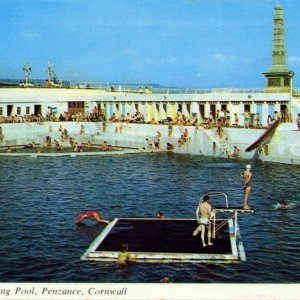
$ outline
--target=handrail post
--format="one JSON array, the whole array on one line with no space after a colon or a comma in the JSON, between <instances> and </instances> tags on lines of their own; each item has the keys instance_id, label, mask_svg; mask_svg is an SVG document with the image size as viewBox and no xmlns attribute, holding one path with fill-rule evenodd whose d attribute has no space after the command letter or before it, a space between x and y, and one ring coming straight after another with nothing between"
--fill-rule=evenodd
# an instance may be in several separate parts
<instances>
[{"instance_id":1,"label":"handrail post","mask_svg":"<svg viewBox=\"0 0 300 300\"><path fill-rule=\"evenodd\" d=\"M216 210L214 213L213 220L213 233L212 238L215 239L216 237L216 212L217 214Z\"/></svg>"},{"instance_id":2,"label":"handrail post","mask_svg":"<svg viewBox=\"0 0 300 300\"><path fill-rule=\"evenodd\" d=\"M234 226L234 238L238 237L237 236L237 215L238 217L237 211L235 211L235 215Z\"/></svg>"}]
</instances>

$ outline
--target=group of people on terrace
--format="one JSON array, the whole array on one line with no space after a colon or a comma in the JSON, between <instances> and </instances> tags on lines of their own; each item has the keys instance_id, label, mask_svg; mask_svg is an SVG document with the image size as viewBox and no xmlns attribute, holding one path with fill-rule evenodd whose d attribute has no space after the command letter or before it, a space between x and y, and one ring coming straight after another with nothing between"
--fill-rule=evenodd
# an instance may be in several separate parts
<instances>
[{"instance_id":1,"label":"group of people on terrace","mask_svg":"<svg viewBox=\"0 0 300 300\"><path fill-rule=\"evenodd\" d=\"M75 113L65 112L62 114L57 114L49 109L45 116L41 113L35 114L17 115L17 114L10 116L0 116L0 123L27 123L40 122L40 123L49 121L54 122L66 122L70 121L74 122L89 121L87 122L101 121L105 119L104 109L98 108L95 106L90 113L89 111L86 112L79 112Z\"/></svg>"},{"instance_id":2,"label":"group of people on terrace","mask_svg":"<svg viewBox=\"0 0 300 300\"><path fill-rule=\"evenodd\" d=\"M90 122L99 121L134 123L161 124L166 124L190 126L201 126L205 129L210 129L217 126L221 123L223 127L233 127L258 128L262 127L261 117L258 112L252 113L247 109L242 113L238 114L236 111L233 115L228 109L220 109L214 112L210 111L207 116L200 120L193 115L189 116L182 113L182 109L178 109L173 119L169 116L163 119L159 119L154 116L148 121L144 114L138 110L132 113L120 114L115 112L110 116L106 116L104 108L94 106L90 111L85 111L84 107L81 112L66 112L57 114L55 110L49 107L45 117L41 113L33 114L6 116L0 116L0 123L27 123L38 122L42 123L47 121L58 122L70 121L75 122L86 121ZM287 108L286 107L279 111L275 111L273 115L269 114L267 120L267 124L269 125L276 120L279 119L283 122L292 122L292 118ZM243 123L239 122L243 117Z\"/></svg>"},{"instance_id":3,"label":"group of people on terrace","mask_svg":"<svg viewBox=\"0 0 300 300\"><path fill-rule=\"evenodd\" d=\"M205 129L211 129L214 127L220 128L225 127L229 127L258 128L262 128L263 126L261 121L261 117L259 112L253 113L246 109L243 113L239 114L235 112L232 120L232 115L230 111L225 109L217 110L216 112L210 111L207 117L204 117L202 121L200 121L195 117L190 117L183 114L180 109L178 109L174 118L168 117L164 119L159 120L153 116L150 121L146 122L145 117L142 113L138 111L132 115L128 112L126 115L114 113L112 115L108 120L111 122L138 123L145 123L153 125L163 124L166 125L174 125L193 126L197 127L201 126ZM279 111L275 111L273 115L268 115L267 124L270 125L275 121L279 119L283 122L292 122L292 117L286 108ZM243 119L243 122L240 120Z\"/></svg>"},{"instance_id":4,"label":"group of people on terrace","mask_svg":"<svg viewBox=\"0 0 300 300\"><path fill-rule=\"evenodd\" d=\"M120 116L115 113L113 113L111 117L109 119L110 122L117 122L134 123L145 123L145 116L141 113L138 110L136 113L132 115L129 113L128 113L125 115L121 114Z\"/></svg>"}]
</instances>

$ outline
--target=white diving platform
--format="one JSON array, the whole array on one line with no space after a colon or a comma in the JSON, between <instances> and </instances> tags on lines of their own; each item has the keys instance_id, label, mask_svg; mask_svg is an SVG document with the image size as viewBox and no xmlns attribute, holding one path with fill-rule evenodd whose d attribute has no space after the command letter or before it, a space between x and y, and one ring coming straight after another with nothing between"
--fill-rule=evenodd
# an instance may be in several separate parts
<instances>
[{"instance_id":1,"label":"white diving platform","mask_svg":"<svg viewBox=\"0 0 300 300\"><path fill-rule=\"evenodd\" d=\"M215 207L215 217L211 220L212 226L212 246L203 247L199 232L195 237L193 234L194 230L199 226L197 219L180 219L134 218L116 218L109 224L105 228L81 257L82 260L109 261L117 261L121 248L121 244L128 244L130 253L136 257L135 262L158 262L162 263L166 262L232 262L245 261L246 257L237 220L237 213L255 212L253 208L249 209L244 209L241 207L228 207L227 196L225 206ZM226 194L221 193L216 196L223 196ZM214 194L208 193L210 197Z\"/></svg>"}]
</instances>

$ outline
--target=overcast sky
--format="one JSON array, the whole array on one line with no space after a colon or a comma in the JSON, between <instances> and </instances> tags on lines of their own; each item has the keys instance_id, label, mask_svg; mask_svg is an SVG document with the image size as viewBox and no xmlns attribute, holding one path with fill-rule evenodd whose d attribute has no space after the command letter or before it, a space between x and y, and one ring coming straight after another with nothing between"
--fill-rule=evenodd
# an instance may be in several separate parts
<instances>
[{"instance_id":1,"label":"overcast sky","mask_svg":"<svg viewBox=\"0 0 300 300\"><path fill-rule=\"evenodd\" d=\"M281 1L267 0L46 0L0 0L0 33L1 37L0 58L0 78L24 78L22 69L28 59L32 69L32 79L45 79L48 59L52 62L58 78L68 80L81 82L156 83L167 86L199 88L220 88L225 87L260 88L265 86L265 79L262 73L268 70L272 61L273 10L276 5L281 4L284 10L287 60L289 68L295 72L294 86L300 87L300 39L299 22L300 1L296 0Z\"/></svg>"}]
</instances>

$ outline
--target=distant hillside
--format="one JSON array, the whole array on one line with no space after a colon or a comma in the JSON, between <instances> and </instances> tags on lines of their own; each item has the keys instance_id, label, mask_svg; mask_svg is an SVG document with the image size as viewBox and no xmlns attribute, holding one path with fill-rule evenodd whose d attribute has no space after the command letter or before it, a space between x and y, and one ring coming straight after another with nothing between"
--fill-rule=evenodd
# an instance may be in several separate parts
<instances>
[{"instance_id":1,"label":"distant hillside","mask_svg":"<svg viewBox=\"0 0 300 300\"><path fill-rule=\"evenodd\" d=\"M19 83L24 82L24 79L12 79L6 78L4 79L0 79L0 86L19 86ZM45 86L45 80L43 79L35 79L31 82L36 86ZM63 86L69 86L70 82L68 81L63 80Z\"/></svg>"},{"instance_id":2,"label":"distant hillside","mask_svg":"<svg viewBox=\"0 0 300 300\"><path fill-rule=\"evenodd\" d=\"M164 89L169 88L176 89L176 87L165 86L155 83L125 83L111 82L110 81L109 86L115 86L113 87L120 86L134 87L138 88L140 86L144 87L143 88L147 87L151 87L157 89ZM17 87L22 82L24 82L24 79L15 79L3 78L1 79L0 80L0 87L7 86ZM70 87L71 84L73 86L77 84L79 85L84 83L84 84L89 86L90 87L97 87L99 83L95 82L96 83L84 82L85 81L79 82L74 82L63 80L63 87ZM35 86L39 86L44 87L45 85L45 79L36 79L32 80L32 82Z\"/></svg>"}]
</instances>

